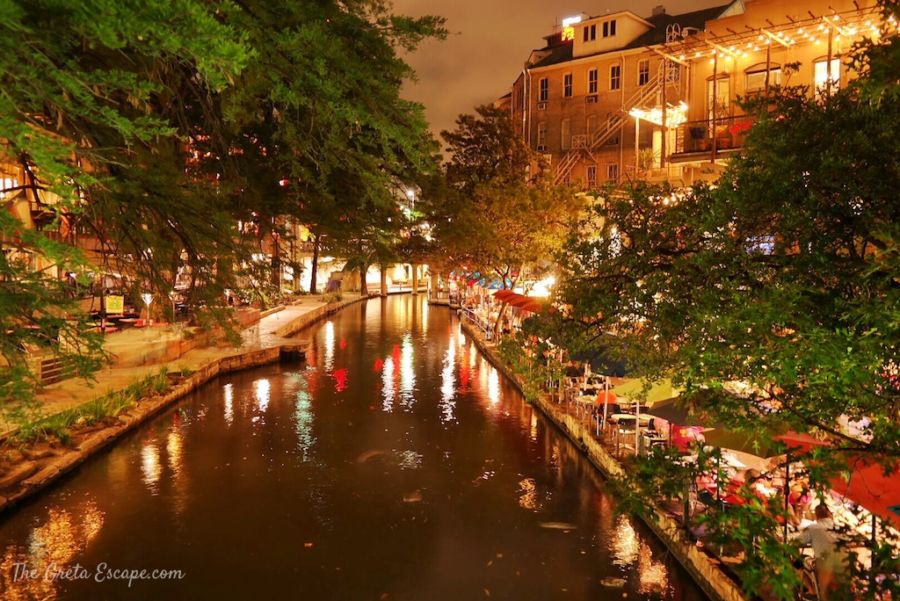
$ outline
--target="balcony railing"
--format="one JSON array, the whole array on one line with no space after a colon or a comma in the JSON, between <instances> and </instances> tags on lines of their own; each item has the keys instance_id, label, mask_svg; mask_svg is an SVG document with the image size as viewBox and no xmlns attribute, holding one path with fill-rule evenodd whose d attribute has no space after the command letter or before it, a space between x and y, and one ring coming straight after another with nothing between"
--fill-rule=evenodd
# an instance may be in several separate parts
<instances>
[{"instance_id":1,"label":"balcony railing","mask_svg":"<svg viewBox=\"0 0 900 601\"><path fill-rule=\"evenodd\" d=\"M712 153L714 149L718 151L728 151L738 149L743 147L745 137L753 124L753 118L745 115L720 118L715 120L691 121L686 122L678 127L676 137L676 145L673 154Z\"/></svg>"}]
</instances>

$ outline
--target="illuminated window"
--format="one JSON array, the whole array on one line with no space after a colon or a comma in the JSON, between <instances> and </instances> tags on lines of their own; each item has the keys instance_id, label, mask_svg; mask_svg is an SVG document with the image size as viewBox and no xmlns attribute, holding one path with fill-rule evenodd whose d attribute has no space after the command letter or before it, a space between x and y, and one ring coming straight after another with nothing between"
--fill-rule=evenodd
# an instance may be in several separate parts
<instances>
[{"instance_id":1,"label":"illuminated window","mask_svg":"<svg viewBox=\"0 0 900 601\"><path fill-rule=\"evenodd\" d=\"M539 81L539 102L547 102L549 97L549 83L547 78L541 78Z\"/></svg>"},{"instance_id":2,"label":"illuminated window","mask_svg":"<svg viewBox=\"0 0 900 601\"><path fill-rule=\"evenodd\" d=\"M611 37L616 35L616 20L612 19L614 20L607 21L603 23L603 38Z\"/></svg>"},{"instance_id":3,"label":"illuminated window","mask_svg":"<svg viewBox=\"0 0 900 601\"><path fill-rule=\"evenodd\" d=\"M707 80L707 98L708 118L711 120L724 118L728 116L730 108L730 80L726 75L715 80L711 79Z\"/></svg>"},{"instance_id":4,"label":"illuminated window","mask_svg":"<svg viewBox=\"0 0 900 601\"><path fill-rule=\"evenodd\" d=\"M587 165L586 176L586 182L588 188L592 188L596 187L597 183L597 164Z\"/></svg>"},{"instance_id":5,"label":"illuminated window","mask_svg":"<svg viewBox=\"0 0 900 601\"><path fill-rule=\"evenodd\" d=\"M754 67L747 70L746 75L746 83L745 88L747 92L759 91L765 89L766 85L766 76L767 72L763 64L762 68ZM768 71L768 80L769 86L776 86L781 84L781 70L779 66L773 66Z\"/></svg>"},{"instance_id":6,"label":"illuminated window","mask_svg":"<svg viewBox=\"0 0 900 601\"><path fill-rule=\"evenodd\" d=\"M598 70L595 68L588 71L588 94L594 95L598 93Z\"/></svg>"},{"instance_id":7,"label":"illuminated window","mask_svg":"<svg viewBox=\"0 0 900 601\"><path fill-rule=\"evenodd\" d=\"M573 88L572 83L573 81L571 72L564 75L563 82L563 93L564 97L568 98L572 97L573 92Z\"/></svg>"},{"instance_id":8,"label":"illuminated window","mask_svg":"<svg viewBox=\"0 0 900 601\"><path fill-rule=\"evenodd\" d=\"M583 32L583 41L588 42L596 40L596 24L592 24L584 27Z\"/></svg>"},{"instance_id":9,"label":"illuminated window","mask_svg":"<svg viewBox=\"0 0 900 601\"><path fill-rule=\"evenodd\" d=\"M816 96L823 93L830 87L833 91L840 87L840 59L834 58L830 62L826 59L819 59L814 62L814 79ZM829 75L831 84L829 87Z\"/></svg>"},{"instance_id":10,"label":"illuminated window","mask_svg":"<svg viewBox=\"0 0 900 601\"><path fill-rule=\"evenodd\" d=\"M621 65L612 65L610 69L610 90L616 90L620 89L621 81Z\"/></svg>"},{"instance_id":11,"label":"illuminated window","mask_svg":"<svg viewBox=\"0 0 900 601\"><path fill-rule=\"evenodd\" d=\"M616 163L611 163L607 165L607 179L611 181L618 181L619 177L619 165Z\"/></svg>"},{"instance_id":12,"label":"illuminated window","mask_svg":"<svg viewBox=\"0 0 900 601\"><path fill-rule=\"evenodd\" d=\"M649 82L650 78L650 64L649 59L643 59L638 62L638 85L641 86L645 85Z\"/></svg>"},{"instance_id":13,"label":"illuminated window","mask_svg":"<svg viewBox=\"0 0 900 601\"><path fill-rule=\"evenodd\" d=\"M569 119L564 119L561 123L561 146L562 150L567 150L571 148L571 124Z\"/></svg>"}]
</instances>

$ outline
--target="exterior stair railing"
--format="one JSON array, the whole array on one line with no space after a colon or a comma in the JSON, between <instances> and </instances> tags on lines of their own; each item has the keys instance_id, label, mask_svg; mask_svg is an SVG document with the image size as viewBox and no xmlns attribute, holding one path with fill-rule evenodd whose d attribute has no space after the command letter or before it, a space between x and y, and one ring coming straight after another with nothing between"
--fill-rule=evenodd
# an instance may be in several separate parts
<instances>
[{"instance_id":1,"label":"exterior stair railing","mask_svg":"<svg viewBox=\"0 0 900 601\"><path fill-rule=\"evenodd\" d=\"M569 176L572 169L585 154L589 154L596 150L622 129L627 120L629 112L635 107L645 105L650 101L656 102L656 96L660 88L661 77L657 76L642 86L624 102L619 110L611 114L599 129L591 135L588 144L576 144L565 154L557 165L554 174L554 183L558 185L564 182Z\"/></svg>"}]
</instances>

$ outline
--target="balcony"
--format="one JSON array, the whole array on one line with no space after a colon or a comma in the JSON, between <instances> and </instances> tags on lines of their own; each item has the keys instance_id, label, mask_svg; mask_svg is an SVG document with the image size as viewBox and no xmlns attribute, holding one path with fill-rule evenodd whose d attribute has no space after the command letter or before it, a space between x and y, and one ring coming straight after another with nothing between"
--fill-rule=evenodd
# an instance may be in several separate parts
<instances>
[{"instance_id":1,"label":"balcony","mask_svg":"<svg viewBox=\"0 0 900 601\"><path fill-rule=\"evenodd\" d=\"M735 116L716 119L714 126L712 120L692 121L685 122L676 129L676 141L674 151L670 157L670 161L681 162L711 158L717 158L721 155L728 155L742 148L747 133L753 125L753 118L745 115Z\"/></svg>"}]
</instances>

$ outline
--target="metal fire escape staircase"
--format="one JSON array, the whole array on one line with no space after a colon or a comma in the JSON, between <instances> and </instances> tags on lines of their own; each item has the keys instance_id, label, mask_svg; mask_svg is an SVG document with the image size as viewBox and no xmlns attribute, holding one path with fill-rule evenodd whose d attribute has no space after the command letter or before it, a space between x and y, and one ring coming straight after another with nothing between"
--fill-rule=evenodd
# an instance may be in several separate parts
<instances>
[{"instance_id":1,"label":"metal fire escape staircase","mask_svg":"<svg viewBox=\"0 0 900 601\"><path fill-rule=\"evenodd\" d=\"M628 119L629 113L633 108L645 105L649 102L656 102L660 88L661 76L656 76L637 90L632 96L625 101L620 109L609 116L605 123L585 141L573 142L572 148L565 154L557 165L554 174L554 183L558 185L564 182L569 176L573 167L583 158L593 159L592 153L604 144L613 136L622 129Z\"/></svg>"}]
</instances>

